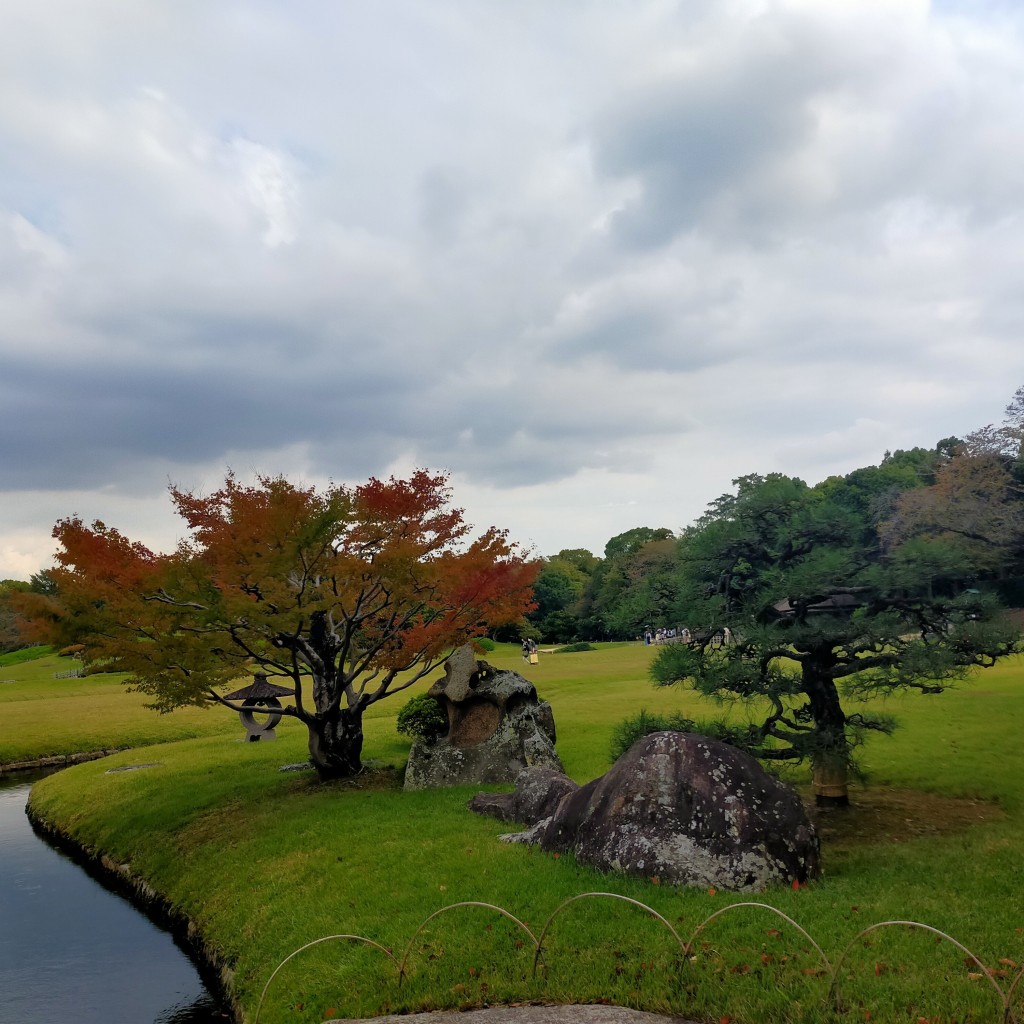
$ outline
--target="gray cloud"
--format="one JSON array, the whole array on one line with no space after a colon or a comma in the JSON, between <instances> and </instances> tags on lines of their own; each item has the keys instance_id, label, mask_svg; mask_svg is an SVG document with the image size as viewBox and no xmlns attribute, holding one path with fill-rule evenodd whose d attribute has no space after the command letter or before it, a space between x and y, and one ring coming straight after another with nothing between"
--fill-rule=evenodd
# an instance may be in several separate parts
<instances>
[{"instance_id":1,"label":"gray cloud","mask_svg":"<svg viewBox=\"0 0 1024 1024\"><path fill-rule=\"evenodd\" d=\"M419 465L451 468L474 503L513 515L545 549L584 544L600 551L608 536L647 520L683 525L739 473L779 469L811 477L877 460L885 447L909 447L992 420L1024 375L1020 335L1024 21L1014 6L872 2L841 7L808 2L600 5L570 10L539 3L485 7L453 2L271 7L250 4L114 10L99 0L25 8L0 34L0 448L0 576L32 572L45 557L53 514L105 515L154 506L168 478L209 486L225 466L351 480ZM147 519L154 544L167 528Z\"/></svg>"}]
</instances>

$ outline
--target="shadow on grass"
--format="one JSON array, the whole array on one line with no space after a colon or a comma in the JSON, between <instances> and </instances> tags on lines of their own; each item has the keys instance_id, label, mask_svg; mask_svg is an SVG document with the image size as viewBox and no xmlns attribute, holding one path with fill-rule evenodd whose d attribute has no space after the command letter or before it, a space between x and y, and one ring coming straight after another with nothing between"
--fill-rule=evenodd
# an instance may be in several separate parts
<instances>
[{"instance_id":1,"label":"shadow on grass","mask_svg":"<svg viewBox=\"0 0 1024 1024\"><path fill-rule=\"evenodd\" d=\"M823 809L815 807L809 791L801 793L809 816L814 823L826 853L846 852L857 847L957 834L979 825L1004 821L1007 817L1006 812L993 801L979 799L957 798L917 791L877 786L868 786L851 795L851 807Z\"/></svg>"}]
</instances>

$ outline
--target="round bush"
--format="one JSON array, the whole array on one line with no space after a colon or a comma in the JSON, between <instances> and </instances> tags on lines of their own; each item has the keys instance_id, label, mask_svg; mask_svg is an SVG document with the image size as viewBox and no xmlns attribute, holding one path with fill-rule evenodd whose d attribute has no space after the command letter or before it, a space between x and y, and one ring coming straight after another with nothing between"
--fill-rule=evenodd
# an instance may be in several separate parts
<instances>
[{"instance_id":1,"label":"round bush","mask_svg":"<svg viewBox=\"0 0 1024 1024\"><path fill-rule=\"evenodd\" d=\"M695 732L695 722L678 713L667 715L648 712L642 708L639 713L618 723L613 730L611 746L611 759L613 763L643 737L656 732L666 731Z\"/></svg>"},{"instance_id":2,"label":"round bush","mask_svg":"<svg viewBox=\"0 0 1024 1024\"><path fill-rule=\"evenodd\" d=\"M437 700L424 694L412 697L397 714L397 731L401 734L428 743L432 743L445 734L448 728L447 718L441 706Z\"/></svg>"},{"instance_id":3,"label":"round bush","mask_svg":"<svg viewBox=\"0 0 1024 1024\"><path fill-rule=\"evenodd\" d=\"M669 714L651 713L642 708L639 713L618 723L613 730L610 752L612 764L640 739L655 732L674 731L696 733L723 742L757 756L757 749L760 744L755 727L748 725L737 725L715 720L693 720L677 712ZM762 765L771 773L774 767L770 763Z\"/></svg>"}]
</instances>

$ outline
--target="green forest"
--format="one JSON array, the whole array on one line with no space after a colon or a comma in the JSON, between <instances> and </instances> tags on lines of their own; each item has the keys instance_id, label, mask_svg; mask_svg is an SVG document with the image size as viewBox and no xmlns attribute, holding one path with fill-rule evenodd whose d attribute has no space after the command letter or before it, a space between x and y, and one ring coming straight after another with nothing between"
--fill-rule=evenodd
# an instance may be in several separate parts
<instances>
[{"instance_id":1,"label":"green forest","mask_svg":"<svg viewBox=\"0 0 1024 1024\"><path fill-rule=\"evenodd\" d=\"M703 517L687 528L642 525L610 538L600 556L582 548L564 549L544 560L535 585L536 608L519 628L545 644L641 639L647 629L712 629L722 627L725 607L705 600L721 582L722 573L741 573L751 554L741 546L720 552L712 568L706 559L708 535L755 507L762 534L749 539L765 561L777 561L788 545L813 544L820 559L832 558L830 586L840 588L862 579L868 567L899 567L904 590L951 597L975 590L1014 608L1023 605L1022 560L1024 553L1024 388L1020 388L1008 406L1002 424L982 427L963 438L945 437L930 448L886 451L878 463L812 484L780 474L753 474L734 480L735 490L712 501Z\"/></svg>"}]
</instances>

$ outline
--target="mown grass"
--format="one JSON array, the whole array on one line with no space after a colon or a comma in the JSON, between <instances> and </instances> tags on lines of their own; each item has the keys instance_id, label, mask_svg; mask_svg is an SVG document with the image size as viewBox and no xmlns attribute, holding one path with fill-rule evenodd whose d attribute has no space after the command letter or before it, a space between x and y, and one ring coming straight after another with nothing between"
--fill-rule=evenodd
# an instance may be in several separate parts
<instances>
[{"instance_id":1,"label":"mown grass","mask_svg":"<svg viewBox=\"0 0 1024 1024\"><path fill-rule=\"evenodd\" d=\"M55 678L60 675L81 665L71 658L61 658L46 649L31 648L0 657L0 766L51 756L116 747L132 747L209 735L243 735L236 716L217 709L191 708L161 716L145 706L145 696L124 691L121 675L105 674L74 678Z\"/></svg>"},{"instance_id":2,"label":"mown grass","mask_svg":"<svg viewBox=\"0 0 1024 1024\"><path fill-rule=\"evenodd\" d=\"M38 660L49 655L53 654L53 648L46 646L31 646L0 654L0 669Z\"/></svg>"},{"instance_id":3,"label":"mown grass","mask_svg":"<svg viewBox=\"0 0 1024 1024\"><path fill-rule=\"evenodd\" d=\"M350 783L318 784L309 773L281 773L278 766L305 759L304 730L286 721L275 744L236 743L237 722L225 711L229 733L158 746L69 769L35 786L33 808L87 844L128 863L189 916L235 969L236 992L250 1020L270 971L293 950L322 935L353 932L377 940L400 955L428 915L459 900L500 904L538 931L560 902L584 891L612 891L647 903L672 922L685 939L710 913L744 900L735 895L664 887L649 880L600 875L571 861L496 840L508 827L464 809L475 788L404 794L397 786L408 744L393 729L402 696L375 706L366 722L366 753L377 769ZM507 919L478 907L458 909L434 919L413 946L408 978L401 988L382 953L348 942L321 946L298 957L280 975L260 1018L270 1024L529 1000L614 1003L715 1021L781 1022L842 1021L995 1021L1001 1016L992 990L959 950L924 933L892 928L857 941L840 978L846 1012L834 1014L827 1005L828 980L810 943L783 921L763 910L742 909L711 922L686 963L664 926L622 902L587 900L570 905L545 939L546 972L533 979L531 943ZM800 891L774 890L758 898L799 921L833 959L868 925L891 918L917 920L953 934L997 971L1024 962L1024 920L1019 901L1024 875L1024 757L1018 737L1024 709L1024 664L1017 658L954 693L889 701L904 726L893 738L873 741L863 752L872 783L854 795L861 807L824 821L826 875ZM525 665L513 649L500 649L487 660L524 671L554 708L562 756L570 773L582 782L606 770L613 725L642 706L662 712L701 713L696 696L684 690L654 690L646 680L650 648L614 646ZM158 767L107 775L110 767L146 761ZM54 716L64 700L47 702Z\"/></svg>"}]
</instances>

